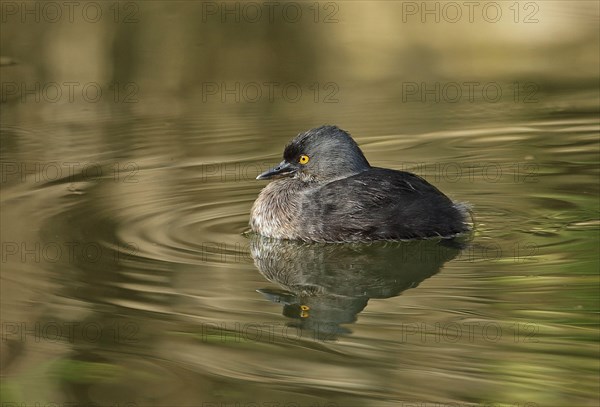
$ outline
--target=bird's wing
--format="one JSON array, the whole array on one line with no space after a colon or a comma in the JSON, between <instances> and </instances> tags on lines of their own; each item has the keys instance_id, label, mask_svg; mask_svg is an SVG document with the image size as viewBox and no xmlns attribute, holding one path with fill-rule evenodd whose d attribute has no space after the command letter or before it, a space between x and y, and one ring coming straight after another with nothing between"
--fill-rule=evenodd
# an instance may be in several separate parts
<instances>
[{"instance_id":1,"label":"bird's wing","mask_svg":"<svg viewBox=\"0 0 600 407\"><path fill-rule=\"evenodd\" d=\"M316 190L309 195L303 213L307 217L306 224L309 234L326 236L331 240L396 239L453 234L454 225L462 222L460 213L456 209L451 200L424 179L409 173L391 170L374 168L354 176L336 181Z\"/></svg>"}]
</instances>

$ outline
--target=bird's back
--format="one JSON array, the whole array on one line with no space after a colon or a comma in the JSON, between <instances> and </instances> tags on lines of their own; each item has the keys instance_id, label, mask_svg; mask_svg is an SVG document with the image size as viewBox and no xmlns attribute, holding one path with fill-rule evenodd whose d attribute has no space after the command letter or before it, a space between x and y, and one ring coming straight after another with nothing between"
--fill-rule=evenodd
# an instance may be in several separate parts
<instances>
[{"instance_id":1,"label":"bird's back","mask_svg":"<svg viewBox=\"0 0 600 407\"><path fill-rule=\"evenodd\" d=\"M381 168L372 168L353 176L331 182L319 188L312 189L306 193L302 202L301 217L304 221L303 231L308 240L325 241L352 241L390 239L404 239L454 235L468 230L465 211L427 181L411 173Z\"/></svg>"}]
</instances>

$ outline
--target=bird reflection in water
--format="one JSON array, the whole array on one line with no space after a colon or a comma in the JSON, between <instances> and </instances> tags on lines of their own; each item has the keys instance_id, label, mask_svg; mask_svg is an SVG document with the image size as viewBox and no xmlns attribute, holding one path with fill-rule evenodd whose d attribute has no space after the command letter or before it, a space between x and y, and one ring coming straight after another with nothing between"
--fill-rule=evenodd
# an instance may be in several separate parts
<instances>
[{"instance_id":1,"label":"bird reflection in water","mask_svg":"<svg viewBox=\"0 0 600 407\"><path fill-rule=\"evenodd\" d=\"M283 315L294 320L287 325L312 331L315 338L322 340L331 340L352 331L341 325L355 322L358 314L364 309L371 298L383 299L397 296L405 290L418 286L421 282L437 273L445 263L457 256L466 245L466 239L440 239L408 241L334 244L304 243L295 241L270 239L254 234L250 247L254 263L266 279L279 285L278 289L265 288L258 291L270 301L283 304Z\"/></svg>"}]
</instances>

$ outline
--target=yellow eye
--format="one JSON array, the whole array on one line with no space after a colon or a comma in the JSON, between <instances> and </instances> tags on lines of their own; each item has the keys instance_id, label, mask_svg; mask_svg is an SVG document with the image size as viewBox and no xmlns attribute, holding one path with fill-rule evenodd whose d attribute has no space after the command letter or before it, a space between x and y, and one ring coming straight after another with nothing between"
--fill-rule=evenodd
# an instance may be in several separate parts
<instances>
[{"instance_id":1,"label":"yellow eye","mask_svg":"<svg viewBox=\"0 0 600 407\"><path fill-rule=\"evenodd\" d=\"M298 160L299 163L304 165L308 163L310 159L307 155L301 155Z\"/></svg>"}]
</instances>

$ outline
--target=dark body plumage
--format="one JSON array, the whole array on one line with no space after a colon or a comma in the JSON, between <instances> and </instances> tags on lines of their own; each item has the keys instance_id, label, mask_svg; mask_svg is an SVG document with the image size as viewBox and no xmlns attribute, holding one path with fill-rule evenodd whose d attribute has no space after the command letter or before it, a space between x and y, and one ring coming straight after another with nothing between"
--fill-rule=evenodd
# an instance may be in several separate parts
<instances>
[{"instance_id":1,"label":"dark body plumage","mask_svg":"<svg viewBox=\"0 0 600 407\"><path fill-rule=\"evenodd\" d=\"M309 241L330 242L408 239L440 236L449 237L468 230L465 205L455 204L441 192L425 180L411 173L381 168L371 167L357 145L348 133L334 126L324 126L299 135L285 148L284 159L279 166L260 175L258 180L285 176L272 182L265 187L254 204L251 215L250 225L255 232L268 237ZM302 164L302 156L308 156L308 163Z\"/></svg>"}]
</instances>

